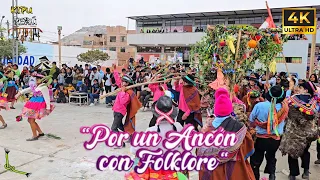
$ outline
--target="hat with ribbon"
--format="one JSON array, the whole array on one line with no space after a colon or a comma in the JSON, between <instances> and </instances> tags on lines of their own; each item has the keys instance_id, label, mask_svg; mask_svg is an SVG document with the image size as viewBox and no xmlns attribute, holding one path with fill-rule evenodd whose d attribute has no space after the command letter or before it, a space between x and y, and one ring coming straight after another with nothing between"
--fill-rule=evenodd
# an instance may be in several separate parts
<instances>
[{"instance_id":1,"label":"hat with ribbon","mask_svg":"<svg viewBox=\"0 0 320 180\"><path fill-rule=\"evenodd\" d=\"M124 75L122 78L123 81L126 82L130 84L134 84L134 83L133 79L129 76L128 75Z\"/></svg>"},{"instance_id":2,"label":"hat with ribbon","mask_svg":"<svg viewBox=\"0 0 320 180\"><path fill-rule=\"evenodd\" d=\"M268 134L272 134L272 129L278 137L279 135L278 130L277 128L279 124L279 122L275 105L282 102L285 98L286 97L285 92L283 88L277 85L270 88L268 92L266 94L266 98L271 104L269 111L267 125L267 130Z\"/></svg>"},{"instance_id":3,"label":"hat with ribbon","mask_svg":"<svg viewBox=\"0 0 320 180\"><path fill-rule=\"evenodd\" d=\"M160 132L160 128L159 125L161 121L165 120L173 126L173 130L177 130L174 124L175 122L175 118L177 117L178 113L178 109L174 106L171 98L167 96L162 96L152 105L152 109L153 115L157 118L156 123L157 127L158 125L158 130L156 131Z\"/></svg>"},{"instance_id":4,"label":"hat with ribbon","mask_svg":"<svg viewBox=\"0 0 320 180\"><path fill-rule=\"evenodd\" d=\"M188 74L187 76L183 77L183 81L189 84L189 85L196 86L196 84L195 79L193 75Z\"/></svg>"}]
</instances>

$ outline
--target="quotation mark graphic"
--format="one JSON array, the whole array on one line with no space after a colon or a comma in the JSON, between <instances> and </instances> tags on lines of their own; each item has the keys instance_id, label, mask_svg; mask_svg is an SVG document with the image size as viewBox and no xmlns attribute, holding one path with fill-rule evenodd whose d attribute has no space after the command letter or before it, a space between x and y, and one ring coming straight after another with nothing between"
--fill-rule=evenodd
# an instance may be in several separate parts
<instances>
[{"instance_id":1,"label":"quotation mark graphic","mask_svg":"<svg viewBox=\"0 0 320 180\"><path fill-rule=\"evenodd\" d=\"M80 133L85 134L89 134L90 132L90 127L81 127L80 129Z\"/></svg>"},{"instance_id":2,"label":"quotation mark graphic","mask_svg":"<svg viewBox=\"0 0 320 180\"><path fill-rule=\"evenodd\" d=\"M228 158L229 152L227 151L220 151L219 154L220 158Z\"/></svg>"}]
</instances>

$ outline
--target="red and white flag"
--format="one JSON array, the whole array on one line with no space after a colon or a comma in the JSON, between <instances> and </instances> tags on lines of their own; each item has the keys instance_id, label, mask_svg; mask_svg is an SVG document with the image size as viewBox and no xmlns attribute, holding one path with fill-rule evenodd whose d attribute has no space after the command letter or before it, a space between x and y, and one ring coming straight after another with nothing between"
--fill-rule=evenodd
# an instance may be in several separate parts
<instances>
[{"instance_id":1,"label":"red and white flag","mask_svg":"<svg viewBox=\"0 0 320 180\"><path fill-rule=\"evenodd\" d=\"M265 21L260 27L259 29L273 28L277 28L276 27L274 23L270 8L269 7L267 2L266 0L266 4L268 12L268 16Z\"/></svg>"}]
</instances>

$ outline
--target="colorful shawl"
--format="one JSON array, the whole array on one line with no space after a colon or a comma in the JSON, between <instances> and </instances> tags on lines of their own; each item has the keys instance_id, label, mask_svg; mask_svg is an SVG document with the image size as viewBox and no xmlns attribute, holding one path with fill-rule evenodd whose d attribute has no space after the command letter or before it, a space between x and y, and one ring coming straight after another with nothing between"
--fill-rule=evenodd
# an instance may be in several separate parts
<instances>
[{"instance_id":1,"label":"colorful shawl","mask_svg":"<svg viewBox=\"0 0 320 180\"><path fill-rule=\"evenodd\" d=\"M201 102L199 92L197 88L193 86L183 86L182 88L184 95L185 100L192 114L193 112L195 116L194 117L196 122L202 127L202 116L200 111L201 107Z\"/></svg>"},{"instance_id":2,"label":"colorful shawl","mask_svg":"<svg viewBox=\"0 0 320 180\"><path fill-rule=\"evenodd\" d=\"M197 149L197 155L200 156L214 156L219 160L220 164L227 163L225 162L232 161L237 161L237 154L240 147L246 135L247 129L245 125L234 119L230 117L228 117L220 126L219 128L222 128L224 131L236 133L236 135L238 140L236 144L234 146L230 147L201 147ZM221 151L225 151L229 152L228 157L224 158L220 158L219 154ZM215 131L216 129L212 126L207 128L208 131Z\"/></svg>"},{"instance_id":3,"label":"colorful shawl","mask_svg":"<svg viewBox=\"0 0 320 180\"><path fill-rule=\"evenodd\" d=\"M136 115L138 111L142 106L139 100L136 95L132 89L130 89L126 91L130 96L130 102L128 106L127 107L127 115L125 120L124 127L125 131L129 133L129 134L133 134L135 131L135 127L136 123L135 116Z\"/></svg>"},{"instance_id":4,"label":"colorful shawl","mask_svg":"<svg viewBox=\"0 0 320 180\"><path fill-rule=\"evenodd\" d=\"M280 124L281 123L287 118L289 110L289 104L287 100L285 100L280 104L282 104L282 108L277 112L276 113L275 117L277 120L277 124ZM266 129L268 128L268 122L260 122L259 120L255 120L255 125L261 127L261 128Z\"/></svg>"}]
</instances>

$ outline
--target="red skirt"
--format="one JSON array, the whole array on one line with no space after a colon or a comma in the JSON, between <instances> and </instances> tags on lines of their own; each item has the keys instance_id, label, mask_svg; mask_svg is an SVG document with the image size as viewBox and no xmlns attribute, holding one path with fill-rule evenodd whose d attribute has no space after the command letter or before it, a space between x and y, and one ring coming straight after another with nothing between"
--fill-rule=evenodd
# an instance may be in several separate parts
<instances>
[{"instance_id":1,"label":"red skirt","mask_svg":"<svg viewBox=\"0 0 320 180\"><path fill-rule=\"evenodd\" d=\"M17 95L17 91L15 87L13 86L11 87L7 87L6 92L6 93L8 96L7 97L7 101L9 102L13 102L16 100L15 97L16 93Z\"/></svg>"}]
</instances>

